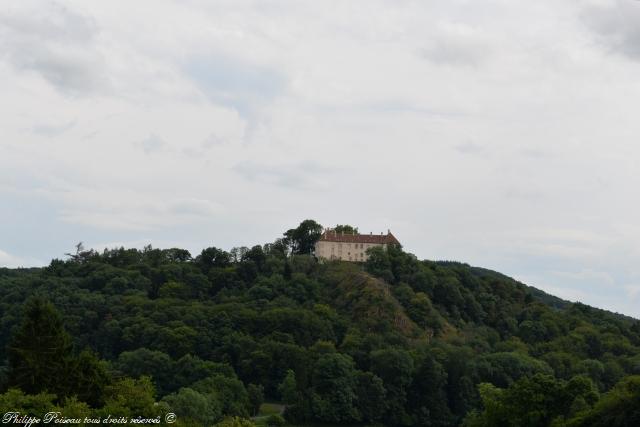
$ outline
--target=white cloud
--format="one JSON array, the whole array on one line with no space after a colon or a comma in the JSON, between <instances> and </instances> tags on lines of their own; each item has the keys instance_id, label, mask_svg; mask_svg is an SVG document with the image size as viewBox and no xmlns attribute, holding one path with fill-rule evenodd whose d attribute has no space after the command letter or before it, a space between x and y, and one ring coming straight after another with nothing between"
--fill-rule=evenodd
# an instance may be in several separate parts
<instances>
[{"instance_id":1,"label":"white cloud","mask_svg":"<svg viewBox=\"0 0 640 427\"><path fill-rule=\"evenodd\" d=\"M164 140L155 134L152 133L144 139L140 141L134 143L134 145L142 149L145 153L150 154L162 150L168 144Z\"/></svg>"},{"instance_id":2,"label":"white cloud","mask_svg":"<svg viewBox=\"0 0 640 427\"><path fill-rule=\"evenodd\" d=\"M436 34L428 43L427 47L420 50L423 57L437 64L451 65L456 66L479 66L488 59L492 52L492 46L496 41L485 40L484 34L476 29L465 25L459 24L446 23L439 28L440 34Z\"/></svg>"},{"instance_id":3,"label":"white cloud","mask_svg":"<svg viewBox=\"0 0 640 427\"><path fill-rule=\"evenodd\" d=\"M604 46L606 51L610 51L626 55L632 59L636 60L640 59L640 27L637 25L640 20L640 5L637 1L617 0L611 0L604 2L595 2L586 6L583 12L583 16L585 23L597 33L599 37L599 42Z\"/></svg>"},{"instance_id":4,"label":"white cloud","mask_svg":"<svg viewBox=\"0 0 640 427\"><path fill-rule=\"evenodd\" d=\"M190 248L263 243L309 216L327 224L351 222L365 230L392 229L407 249L422 257L461 260L522 276L574 294L587 282L586 295L600 295L590 302L629 313L627 284L639 282L634 273L640 251L640 204L635 196L640 180L637 172L640 90L634 44L635 5L613 0L583 3L551 1L469 1L391 2L385 0L310 2L204 2L155 1L94 3L67 0L56 2L23 2L0 5L0 153L0 232L3 248L18 257L44 259L59 256L77 241L188 244Z\"/></svg>"},{"instance_id":5,"label":"white cloud","mask_svg":"<svg viewBox=\"0 0 640 427\"><path fill-rule=\"evenodd\" d=\"M50 137L55 137L59 136L63 134L74 127L76 123L74 120L68 122L62 123L54 123L48 124L44 123L40 124L37 124L32 127L32 131L37 134Z\"/></svg>"},{"instance_id":6,"label":"white cloud","mask_svg":"<svg viewBox=\"0 0 640 427\"><path fill-rule=\"evenodd\" d=\"M95 22L89 17L76 12L57 2L24 2L24 8L5 8L0 15L0 45L5 58L20 71L34 72L61 91L75 95L82 95L103 89L108 83L107 77L104 73L104 64L102 56L94 44L98 29Z\"/></svg>"},{"instance_id":7,"label":"white cloud","mask_svg":"<svg viewBox=\"0 0 640 427\"><path fill-rule=\"evenodd\" d=\"M0 249L0 267L13 268L29 267L34 266L40 266L45 264L40 261L36 260L32 258L24 258L12 255Z\"/></svg>"},{"instance_id":8,"label":"white cloud","mask_svg":"<svg viewBox=\"0 0 640 427\"><path fill-rule=\"evenodd\" d=\"M640 298L640 285L635 284L633 285L625 285L624 288L627 291L627 295L631 303L637 303Z\"/></svg>"}]
</instances>

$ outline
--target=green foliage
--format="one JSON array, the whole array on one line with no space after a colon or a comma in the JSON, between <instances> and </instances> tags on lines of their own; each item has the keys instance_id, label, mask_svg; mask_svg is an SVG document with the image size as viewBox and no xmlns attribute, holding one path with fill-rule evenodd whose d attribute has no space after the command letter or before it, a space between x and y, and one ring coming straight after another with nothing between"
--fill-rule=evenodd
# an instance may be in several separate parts
<instances>
[{"instance_id":1,"label":"green foliage","mask_svg":"<svg viewBox=\"0 0 640 427\"><path fill-rule=\"evenodd\" d=\"M350 357L336 353L322 354L316 364L313 374L313 387L311 391L311 406L314 419L332 423L348 423L360 421L360 416L356 406L357 402L355 368L353 362Z\"/></svg>"},{"instance_id":2,"label":"green foliage","mask_svg":"<svg viewBox=\"0 0 640 427\"><path fill-rule=\"evenodd\" d=\"M371 366L371 371L382 379L385 388L387 392L387 399L386 406L388 418L388 422L394 424L405 425L410 423L410 416L407 411L407 397L409 385L411 384L414 372L414 362L410 355L407 351L395 349L380 349L372 352L370 356Z\"/></svg>"},{"instance_id":3,"label":"green foliage","mask_svg":"<svg viewBox=\"0 0 640 427\"><path fill-rule=\"evenodd\" d=\"M116 381L105 388L104 395L105 405L96 412L103 418L109 415L116 416L134 417L141 416L148 418L152 418L162 413L162 407L155 405L155 389L149 377L142 377L136 380L130 378L126 378Z\"/></svg>"},{"instance_id":4,"label":"green foliage","mask_svg":"<svg viewBox=\"0 0 640 427\"><path fill-rule=\"evenodd\" d=\"M193 389L203 394L207 394L213 396L221 405L223 414L230 415L235 415L243 417L248 417L252 409L249 401L249 397L243 383L236 378L219 375L214 376L195 382L192 386Z\"/></svg>"},{"instance_id":5,"label":"green foliage","mask_svg":"<svg viewBox=\"0 0 640 427\"><path fill-rule=\"evenodd\" d=\"M255 423L245 418L237 417L229 417L216 424L216 427L255 427Z\"/></svg>"},{"instance_id":6,"label":"green foliage","mask_svg":"<svg viewBox=\"0 0 640 427\"><path fill-rule=\"evenodd\" d=\"M345 224L343 225L337 225L332 229L338 234L342 234L340 233L349 234L358 234L358 228L350 225Z\"/></svg>"},{"instance_id":7,"label":"green foliage","mask_svg":"<svg viewBox=\"0 0 640 427\"><path fill-rule=\"evenodd\" d=\"M585 377L577 377L567 382L555 379L550 375L537 374L533 376L521 379L506 389L500 389L488 383L484 383L478 386L484 409L482 413L471 413L464 422L467 427L495 426L549 426L553 421L556 425L575 413L589 409L598 398L595 388L589 379Z\"/></svg>"},{"instance_id":8,"label":"green foliage","mask_svg":"<svg viewBox=\"0 0 640 427\"><path fill-rule=\"evenodd\" d=\"M96 354L90 350L84 350L78 356L71 359L69 377L69 384L66 396L72 396L94 406L100 406L103 402L103 389L110 383L111 379L107 372L107 367L105 362L100 360Z\"/></svg>"},{"instance_id":9,"label":"green foliage","mask_svg":"<svg viewBox=\"0 0 640 427\"><path fill-rule=\"evenodd\" d=\"M581 412L575 417L567 422L566 426L575 427L628 427L640 425L640 376L630 376L618 383L612 390L605 394L599 402L590 410Z\"/></svg>"},{"instance_id":10,"label":"green foliage","mask_svg":"<svg viewBox=\"0 0 640 427\"><path fill-rule=\"evenodd\" d=\"M64 329L61 317L52 304L39 297L32 297L25 304L23 320L19 329L14 335L9 347L9 386L17 387L29 394L35 394L47 391L61 395L67 392L67 376L71 371L70 367L72 352L71 337Z\"/></svg>"},{"instance_id":11,"label":"green foliage","mask_svg":"<svg viewBox=\"0 0 640 427\"><path fill-rule=\"evenodd\" d=\"M158 415L172 410L178 414L178 425L246 424L263 400L284 402L289 422L370 423L435 426L461 425L633 425L637 403L635 374L640 374L640 321L560 300L497 273L455 262L422 261L398 247L373 248L365 265L341 262L320 263L309 254L322 229L315 221L307 220L272 243L227 251L211 246L193 258L185 249L110 249L100 253L79 247L66 261L54 260L46 269L0 270L0 365L0 403L30 411L51 407L74 414Z\"/></svg>"},{"instance_id":12,"label":"green foliage","mask_svg":"<svg viewBox=\"0 0 640 427\"><path fill-rule=\"evenodd\" d=\"M210 425L222 418L222 408L220 403L212 394L203 394L189 388L182 388L176 393L164 396L163 400L181 421L192 424L206 425Z\"/></svg>"},{"instance_id":13,"label":"green foliage","mask_svg":"<svg viewBox=\"0 0 640 427\"><path fill-rule=\"evenodd\" d=\"M71 338L64 328L61 316L51 303L39 297L32 297L25 304L22 324L9 344L9 385L20 389L29 394L36 394L44 392L52 392L60 399L75 395L83 401L96 405L102 403L103 388L108 384L109 380L104 363L100 362L93 352L86 350L75 356L72 349Z\"/></svg>"},{"instance_id":14,"label":"green foliage","mask_svg":"<svg viewBox=\"0 0 640 427\"><path fill-rule=\"evenodd\" d=\"M310 254L313 252L315 243L320 237L322 233L323 227L313 220L308 219L303 221L302 221L298 227L294 229L290 229L284 233L284 239L283 239L290 248L293 254Z\"/></svg>"},{"instance_id":15,"label":"green foliage","mask_svg":"<svg viewBox=\"0 0 640 427\"><path fill-rule=\"evenodd\" d=\"M428 354L419 360L408 395L409 400L408 406L414 409L413 413L414 417L414 424L430 426L448 426L453 424L454 417L450 408L446 392L448 383L448 376L443 365L438 362L435 358ZM451 373L454 374L453 368Z\"/></svg>"},{"instance_id":16,"label":"green foliage","mask_svg":"<svg viewBox=\"0 0 640 427\"><path fill-rule=\"evenodd\" d=\"M264 401L264 387L261 385L249 384L247 388L247 392L249 401L251 407L251 411L250 411L253 416L257 415L261 406Z\"/></svg>"},{"instance_id":17,"label":"green foliage","mask_svg":"<svg viewBox=\"0 0 640 427\"><path fill-rule=\"evenodd\" d=\"M531 376L537 373L541 373L550 375L554 372L546 363L524 354L518 352L491 353L481 358L478 362L478 374L484 380L501 387L505 387L524 376Z\"/></svg>"},{"instance_id":18,"label":"green foliage","mask_svg":"<svg viewBox=\"0 0 640 427\"><path fill-rule=\"evenodd\" d=\"M35 394L26 394L22 391L18 389L12 388L5 393L0 395L0 412L4 414L8 412L18 412L29 415L41 417L45 412L54 411L59 409L54 402L56 395L42 392Z\"/></svg>"},{"instance_id":19,"label":"green foliage","mask_svg":"<svg viewBox=\"0 0 640 427\"><path fill-rule=\"evenodd\" d=\"M281 398L281 400L287 404L295 404L298 400L298 394L295 373L292 369L288 369L286 375L281 383L278 388Z\"/></svg>"},{"instance_id":20,"label":"green foliage","mask_svg":"<svg viewBox=\"0 0 640 427\"><path fill-rule=\"evenodd\" d=\"M387 407L386 398L386 391L384 387L383 382L379 377L369 372L357 371L355 381L355 387L357 398L357 409L361 417L363 422L376 422L380 421L385 413Z\"/></svg>"},{"instance_id":21,"label":"green foliage","mask_svg":"<svg viewBox=\"0 0 640 427\"><path fill-rule=\"evenodd\" d=\"M280 427L285 425L286 423L285 419L280 415L278 414L272 414L267 417L266 421L266 425L269 427Z\"/></svg>"}]
</instances>

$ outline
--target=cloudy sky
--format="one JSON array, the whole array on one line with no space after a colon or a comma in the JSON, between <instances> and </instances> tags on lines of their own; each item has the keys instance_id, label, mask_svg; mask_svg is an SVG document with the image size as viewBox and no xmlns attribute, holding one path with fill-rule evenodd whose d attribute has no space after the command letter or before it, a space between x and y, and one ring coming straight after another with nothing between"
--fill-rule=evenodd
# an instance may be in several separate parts
<instances>
[{"instance_id":1,"label":"cloudy sky","mask_svg":"<svg viewBox=\"0 0 640 427\"><path fill-rule=\"evenodd\" d=\"M458 260L497 270L561 297L640 317L640 144L640 2L629 0L506 0L144 1L3 2L0 9L0 266L43 265L71 250L79 240L94 248L125 246L185 247L195 253L211 244L222 248L268 242L308 217L327 225L350 222L366 232L392 230L408 250L422 258Z\"/></svg>"}]
</instances>

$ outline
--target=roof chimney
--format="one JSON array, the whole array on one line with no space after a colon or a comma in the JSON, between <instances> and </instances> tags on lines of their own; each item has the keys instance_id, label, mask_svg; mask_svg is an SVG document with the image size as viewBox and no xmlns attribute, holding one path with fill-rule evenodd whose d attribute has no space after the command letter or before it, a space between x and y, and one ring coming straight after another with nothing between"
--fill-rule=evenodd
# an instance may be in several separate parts
<instances>
[{"instance_id":1,"label":"roof chimney","mask_svg":"<svg viewBox=\"0 0 640 427\"><path fill-rule=\"evenodd\" d=\"M389 228L387 234L391 234L390 230Z\"/></svg>"}]
</instances>

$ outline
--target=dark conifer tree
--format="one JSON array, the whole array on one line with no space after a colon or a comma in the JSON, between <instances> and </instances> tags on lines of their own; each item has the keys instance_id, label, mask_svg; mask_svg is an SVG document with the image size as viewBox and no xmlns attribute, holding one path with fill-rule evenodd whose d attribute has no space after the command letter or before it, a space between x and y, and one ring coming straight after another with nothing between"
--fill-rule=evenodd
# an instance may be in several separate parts
<instances>
[{"instance_id":1,"label":"dark conifer tree","mask_svg":"<svg viewBox=\"0 0 640 427\"><path fill-rule=\"evenodd\" d=\"M62 319L60 315L51 303L40 297L33 297L25 303L24 316L20 327L13 337L8 349L9 367L9 386L19 388L27 394L35 394L46 391L58 394L64 391L71 362L72 350L71 338L64 329Z\"/></svg>"},{"instance_id":2,"label":"dark conifer tree","mask_svg":"<svg viewBox=\"0 0 640 427\"><path fill-rule=\"evenodd\" d=\"M58 400L75 395L80 400L94 406L101 406L104 386L109 383L109 377L103 363L90 350L83 351L78 357L74 354L70 336L65 330L60 314L51 303L40 297L33 297L26 302L22 324L9 345L9 386L19 388L28 395L43 392L55 393Z\"/></svg>"}]
</instances>

